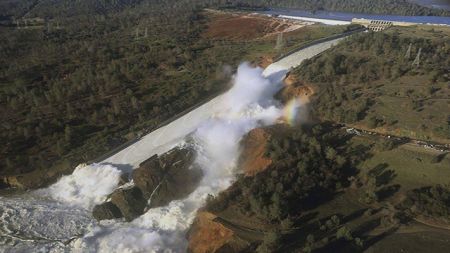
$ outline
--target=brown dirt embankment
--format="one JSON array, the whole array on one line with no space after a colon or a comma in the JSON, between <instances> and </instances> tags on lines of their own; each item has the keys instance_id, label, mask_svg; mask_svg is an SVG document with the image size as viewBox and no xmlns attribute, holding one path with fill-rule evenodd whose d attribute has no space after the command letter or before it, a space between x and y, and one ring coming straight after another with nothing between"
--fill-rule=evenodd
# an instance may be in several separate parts
<instances>
[{"instance_id":1,"label":"brown dirt embankment","mask_svg":"<svg viewBox=\"0 0 450 253\"><path fill-rule=\"evenodd\" d=\"M266 169L273 161L265 155L266 147L267 144L270 139L271 135L266 129L261 128L257 128L252 130L245 136L241 142L242 149L241 154L239 161L239 165L246 177L247 176L253 176L262 171Z\"/></svg>"},{"instance_id":2,"label":"brown dirt embankment","mask_svg":"<svg viewBox=\"0 0 450 253\"><path fill-rule=\"evenodd\" d=\"M274 18L257 14L232 13L213 10L207 10L207 14L210 18L207 30L203 35L208 38L217 39L222 39L238 41L245 41L265 38L284 32L290 32L298 29L309 23L300 21Z\"/></svg>"},{"instance_id":3,"label":"brown dirt embankment","mask_svg":"<svg viewBox=\"0 0 450 253\"><path fill-rule=\"evenodd\" d=\"M189 242L188 247L188 252L195 253L207 253L234 252L247 246L235 234L233 230L226 227L221 223L216 221L217 215L203 210L198 212L196 218L189 231L187 237ZM269 167L272 161L265 156L266 146L272 134L270 128L257 128L252 130L245 136L241 142L242 151L239 160L239 165L245 176L253 176Z\"/></svg>"},{"instance_id":4,"label":"brown dirt embankment","mask_svg":"<svg viewBox=\"0 0 450 253\"><path fill-rule=\"evenodd\" d=\"M233 238L234 232L226 227L219 223L214 221L216 217L215 215L209 212L199 211L194 222L191 226L190 230L187 236L189 241L188 248L188 252L195 253L204 253L221 252L225 252L226 245L231 242Z\"/></svg>"},{"instance_id":5,"label":"brown dirt embankment","mask_svg":"<svg viewBox=\"0 0 450 253\"><path fill-rule=\"evenodd\" d=\"M295 98L299 99L305 104L310 102L310 98L314 93L314 89L309 85L304 83L297 79L294 75L290 74L285 78L284 83L284 88L276 95L277 99L278 99L284 103L284 104L291 100Z\"/></svg>"},{"instance_id":6,"label":"brown dirt embankment","mask_svg":"<svg viewBox=\"0 0 450 253\"><path fill-rule=\"evenodd\" d=\"M209 212L199 211L195 220L188 234L188 239L189 243L188 252L198 253L236 252L232 250L240 244L239 243L234 231L215 221L216 215ZM273 134L272 130L277 132L277 128L267 127L263 128L256 128L250 131L241 141L241 154L238 163L239 167L246 177L251 177L265 170L272 164L272 160L266 156L266 148ZM299 82L294 76L290 75L285 80L285 87L276 95L284 104L294 98L299 98L305 103L309 102L309 98L314 92L310 87Z\"/></svg>"}]
</instances>

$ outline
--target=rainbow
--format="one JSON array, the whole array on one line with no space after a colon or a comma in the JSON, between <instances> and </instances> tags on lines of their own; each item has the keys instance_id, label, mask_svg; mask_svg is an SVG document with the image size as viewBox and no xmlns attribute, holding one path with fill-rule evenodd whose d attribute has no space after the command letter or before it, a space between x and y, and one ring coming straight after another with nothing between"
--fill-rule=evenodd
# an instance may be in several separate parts
<instances>
[{"instance_id":1,"label":"rainbow","mask_svg":"<svg viewBox=\"0 0 450 253\"><path fill-rule=\"evenodd\" d=\"M290 100L283 109L283 117L289 125L293 125L296 123L296 119L298 114L298 110L301 105L303 104L299 98L294 98Z\"/></svg>"}]
</instances>

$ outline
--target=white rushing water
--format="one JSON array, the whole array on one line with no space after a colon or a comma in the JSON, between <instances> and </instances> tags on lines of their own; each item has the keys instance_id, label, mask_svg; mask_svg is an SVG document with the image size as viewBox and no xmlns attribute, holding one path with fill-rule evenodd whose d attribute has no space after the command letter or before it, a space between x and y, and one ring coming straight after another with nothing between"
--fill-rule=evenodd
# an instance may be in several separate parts
<instances>
[{"instance_id":1,"label":"white rushing water","mask_svg":"<svg viewBox=\"0 0 450 253\"><path fill-rule=\"evenodd\" d=\"M24 199L8 199L9 205L2 205L1 209L6 213L13 211L24 216L11 213L3 217L10 224L17 224L15 228L3 229L3 233L9 234L13 231L34 231L30 235L11 237L4 242L10 250L19 251L39 250L59 252L66 249L75 252L159 252L169 249L173 252L185 252L186 246L185 233L192 221L198 208L202 206L208 194L216 194L228 187L235 176L235 162L239 154L239 142L245 133L258 126L272 124L282 115L282 110L272 96L281 88L281 83L286 71L274 73L267 77L262 76L263 70L244 63L238 68L233 87L226 93L214 101L214 108L209 108L207 115L196 115L205 113L202 108L194 113L192 118L181 118L177 126L171 125L163 131L156 131L157 135L165 135L158 147L154 141L148 142L146 137L135 147L126 149L101 163L77 167L72 175L65 176L52 186L33 193L34 198ZM122 168L126 165L134 167L145 159L138 151L142 150L147 158L156 153L163 153L175 145L186 145L182 139L192 132L192 144L197 152L196 162L201 166L204 176L198 188L186 199L171 202L168 206L152 209L130 223L123 220L95 222L90 217L90 212L95 204L101 203L117 186ZM42 200L43 196L59 201ZM22 205L18 208L11 205L18 202ZM32 224L26 224L28 220L32 220ZM182 129L186 125L188 130Z\"/></svg>"},{"instance_id":2,"label":"white rushing water","mask_svg":"<svg viewBox=\"0 0 450 253\"><path fill-rule=\"evenodd\" d=\"M255 127L272 124L282 116L282 108L272 97L281 87L281 83L288 69L330 47L330 42L324 47L313 47L311 52L302 50L304 55L297 54L291 55L291 61L282 61L280 65L273 64L264 71L260 68L254 68L246 63L240 65L234 79L234 85L229 91L162 128L151 133L134 144L100 163L77 167L71 175L65 176L52 186L28 194L15 197L0 197L0 251L15 252L184 252L187 245L185 234L195 216L196 210L202 206L208 194L216 194L230 186L236 172L235 163L239 153L239 142L246 133ZM195 161L202 168L204 176L198 188L184 200L173 201L167 206L151 209L141 216L130 222L119 220L95 222L91 215L92 206L103 202L106 198L117 186L122 171L129 172L140 163L154 154L164 153L177 145L192 145L198 153ZM191 135L189 143L185 143L185 137Z\"/></svg>"}]
</instances>

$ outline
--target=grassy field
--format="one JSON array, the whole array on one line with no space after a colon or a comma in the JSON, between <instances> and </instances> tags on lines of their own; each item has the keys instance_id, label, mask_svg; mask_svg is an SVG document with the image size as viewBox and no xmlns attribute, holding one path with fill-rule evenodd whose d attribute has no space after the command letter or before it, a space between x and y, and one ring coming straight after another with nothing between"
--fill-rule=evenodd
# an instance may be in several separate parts
<instances>
[{"instance_id":1,"label":"grassy field","mask_svg":"<svg viewBox=\"0 0 450 253\"><path fill-rule=\"evenodd\" d=\"M448 252L448 248L450 247L450 232L446 230L434 228L414 223L406 228L399 229L398 231L387 236L381 240L376 242L364 252L370 253L385 252L403 252L407 253L424 252L430 252L443 253Z\"/></svg>"},{"instance_id":2,"label":"grassy field","mask_svg":"<svg viewBox=\"0 0 450 253\"><path fill-rule=\"evenodd\" d=\"M450 184L450 157L445 153L412 144L401 144L392 148L382 149L380 144L386 141L384 137L370 135L350 136L343 134L337 144L332 146L338 151L348 150L345 157L356 162L355 173L349 180L351 184L338 186L335 193L298 213L292 214L288 217L289 222L273 222L250 211L243 211L239 198L222 202L221 206L227 207L213 214L219 217L216 221L233 231L235 240L247 240L249 246L244 250L262 252L267 245L272 245L272 252L385 252L426 252L427 248L435 252L444 252L450 240L450 230L446 230L445 222L441 223L444 217L438 218L429 217L416 219L410 216L405 216L399 205L412 190L437 184L446 185ZM285 160L275 162L275 166L288 166ZM366 196L372 192L376 198L368 200ZM307 160L309 153L305 150L301 156ZM286 132L281 128L273 138ZM289 209L294 203L285 203L284 208ZM239 189L239 181L231 189ZM272 238L274 231L279 235L276 239ZM290 174L296 168L283 172ZM277 175L273 172L268 174L272 176ZM407 242L414 239L414 243Z\"/></svg>"},{"instance_id":3,"label":"grassy field","mask_svg":"<svg viewBox=\"0 0 450 253\"><path fill-rule=\"evenodd\" d=\"M299 84L305 84L313 87L317 93L312 99L314 115L320 118L354 125L390 134L425 140L432 140L443 143L450 143L450 87L448 83L450 79L449 64L447 56L450 52L450 28L439 27L417 26L419 27L393 28L381 33L367 33L355 36L318 57L304 63L293 72L299 80ZM412 64L420 49L421 51L419 65ZM411 50L408 57L407 51L411 44Z\"/></svg>"},{"instance_id":4,"label":"grassy field","mask_svg":"<svg viewBox=\"0 0 450 253\"><path fill-rule=\"evenodd\" d=\"M376 153L372 157L361 164L361 172L365 173L380 165L385 165L385 171L393 170L395 176L394 176L390 184L397 184L401 185L401 191L407 191L416 188L435 185L436 184L450 184L450 157L446 156L443 160L437 163L433 163L432 160L441 153L432 151L428 152L421 147L412 146L411 144L406 144L389 151L384 151Z\"/></svg>"}]
</instances>

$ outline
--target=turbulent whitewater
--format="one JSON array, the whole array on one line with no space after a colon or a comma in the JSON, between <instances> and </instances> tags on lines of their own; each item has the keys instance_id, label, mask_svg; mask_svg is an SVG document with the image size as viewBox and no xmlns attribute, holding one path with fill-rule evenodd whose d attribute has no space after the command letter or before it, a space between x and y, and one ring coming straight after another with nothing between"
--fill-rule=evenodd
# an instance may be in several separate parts
<instances>
[{"instance_id":1,"label":"turbulent whitewater","mask_svg":"<svg viewBox=\"0 0 450 253\"><path fill-rule=\"evenodd\" d=\"M184 252L186 248L185 232L191 224L197 209L202 206L208 194L216 194L229 186L237 172L235 165L239 152L239 142L245 133L258 126L272 124L282 116L282 108L272 97L280 88L285 71L274 73L267 77L263 77L263 70L245 63L240 65L234 80L234 86L226 93L218 98L210 109L213 114L201 121L191 120L196 126L188 132L179 131L185 133L182 139L179 132L173 135L169 132L165 131L167 141L147 152L163 153L175 145L192 145L197 152L196 163L201 166L204 176L198 188L187 199L171 202L168 206L151 209L143 215L129 223L121 220L96 222L92 219L90 213L93 206L102 202L117 186L122 169L128 165L133 168L143 159L133 155L128 158L123 154L118 154L122 163L111 163L114 158L109 158L103 163L77 167L72 175L61 178L58 182L46 189L39 190L30 194L26 197L4 199L1 208L4 223L1 229L2 242L9 250L20 251L40 250L58 252L65 250L76 252L157 252L168 250L175 252ZM187 123L189 118L182 120Z\"/></svg>"},{"instance_id":2,"label":"turbulent whitewater","mask_svg":"<svg viewBox=\"0 0 450 253\"><path fill-rule=\"evenodd\" d=\"M193 220L196 212L203 204L208 194L216 194L228 187L238 172L235 164L239 154L239 142L244 135L255 127L273 124L283 116L283 107L272 97L281 87L282 80L289 69L300 64L304 60L325 51L341 39L337 39L309 47L287 57L265 69L255 68L246 63L240 65L234 79L234 86L226 93L212 100L173 122L147 135L131 146L108 158L99 164L83 165L78 166L71 175L66 176L50 187L18 196L0 197L0 251L11 252L184 252L187 245L185 234ZM122 172L129 172L154 154L161 154L178 145L190 145L197 151L195 162L202 168L204 176L198 188L184 200L173 201L167 206L151 209L133 221L113 220L97 222L92 217L91 212L94 205L102 203L117 186Z\"/></svg>"}]
</instances>

